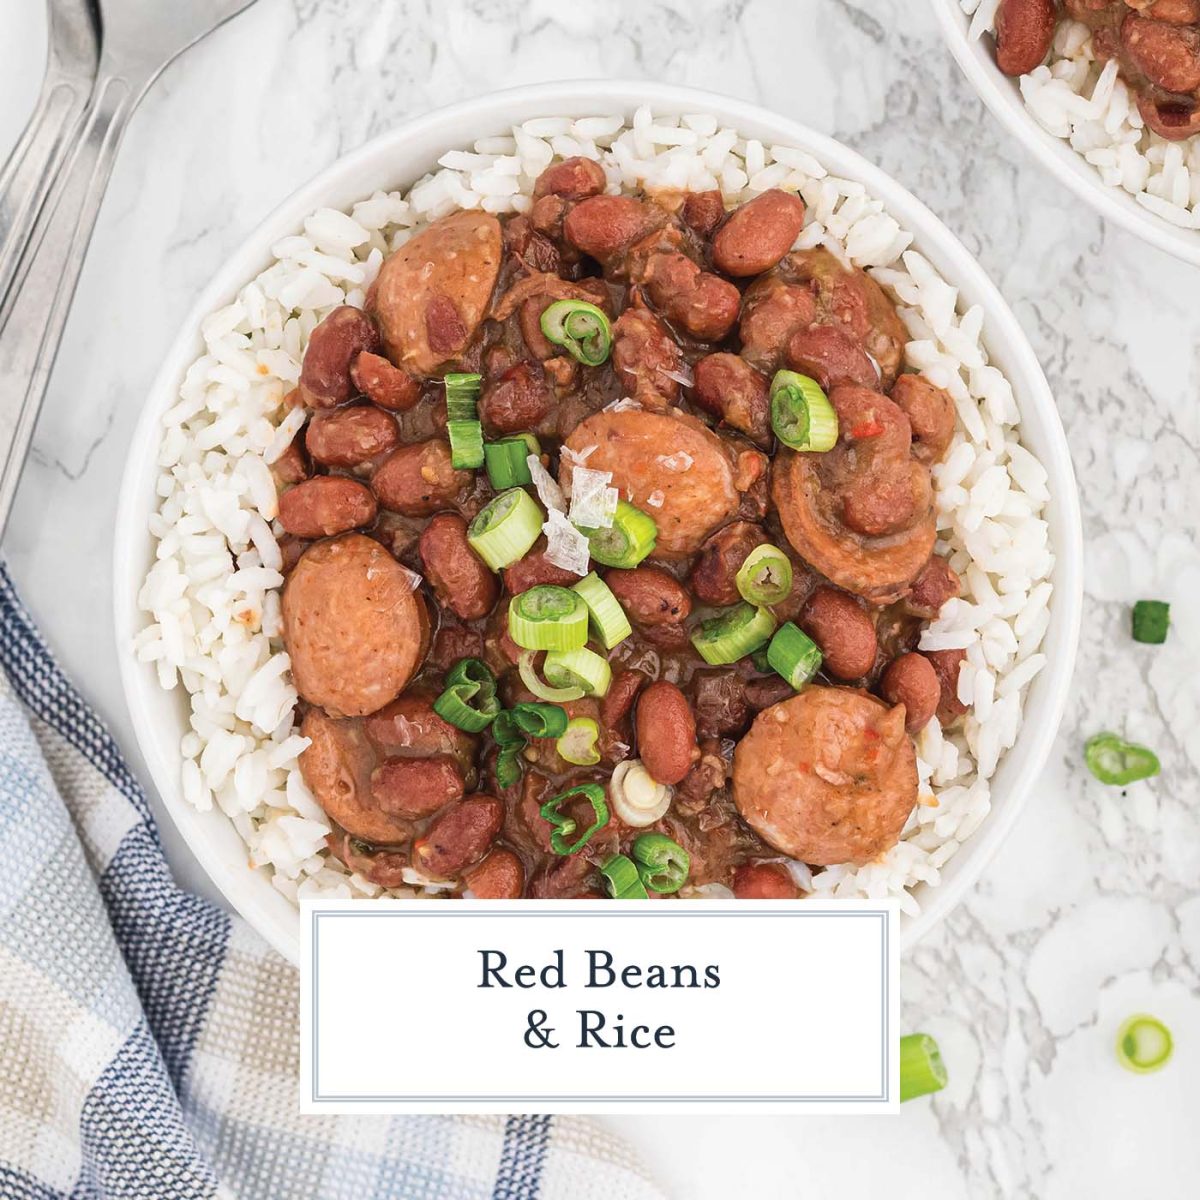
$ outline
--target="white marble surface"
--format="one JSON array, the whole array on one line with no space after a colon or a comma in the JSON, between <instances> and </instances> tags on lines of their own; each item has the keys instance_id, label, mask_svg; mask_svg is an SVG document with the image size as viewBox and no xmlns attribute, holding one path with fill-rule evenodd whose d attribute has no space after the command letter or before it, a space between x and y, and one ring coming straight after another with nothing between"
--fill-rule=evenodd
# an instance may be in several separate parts
<instances>
[{"instance_id":1,"label":"white marble surface","mask_svg":"<svg viewBox=\"0 0 1200 1200\"><path fill-rule=\"evenodd\" d=\"M168 71L133 122L103 210L3 554L52 643L136 762L135 744L120 695L110 617L110 534L126 440L154 370L199 286L271 206L334 157L408 115L469 94L538 79L628 75L712 87L770 106L848 141L907 184L960 234L1000 285L1032 340L1059 398L1082 489L1088 552L1087 599L1077 690L1050 767L1015 832L967 902L914 952L903 969L904 1025L939 1037L953 1078L936 1100L909 1104L897 1119L614 1120L642 1150L674 1196L872 1196L1169 1197L1195 1195L1200 1156L1193 1075L1200 1071L1200 694L1194 667L1199 649L1200 406L1197 402L1200 275L1104 224L1043 175L972 97L918 0L646 0L567 6L559 1L261 0ZM44 33L39 0L0 0L0 155L12 144L36 92ZM1123 792L1100 787L1081 767L1081 741L1098 728L1122 730L1158 748L1164 775ZM1163 1016L1177 1033L1176 1059L1159 1075L1135 1078L1116 1067L1110 1043L1121 1017L1143 1008ZM1173 600L1174 625L1167 649L1136 647L1127 636L1127 603L1142 595ZM171 828L163 828L179 879L212 894Z\"/></svg>"}]
</instances>

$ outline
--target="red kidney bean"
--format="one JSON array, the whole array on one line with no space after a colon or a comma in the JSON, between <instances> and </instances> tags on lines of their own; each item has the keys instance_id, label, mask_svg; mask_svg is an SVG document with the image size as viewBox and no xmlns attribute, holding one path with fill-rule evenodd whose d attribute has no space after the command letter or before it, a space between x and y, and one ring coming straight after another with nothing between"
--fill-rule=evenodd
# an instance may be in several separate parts
<instances>
[{"instance_id":1,"label":"red kidney bean","mask_svg":"<svg viewBox=\"0 0 1200 1200\"><path fill-rule=\"evenodd\" d=\"M790 368L814 378L827 393L836 385L849 383L872 388L879 386L879 372L861 345L838 325L814 324L793 334L787 345L786 358Z\"/></svg>"},{"instance_id":2,"label":"red kidney bean","mask_svg":"<svg viewBox=\"0 0 1200 1200\"><path fill-rule=\"evenodd\" d=\"M279 499L279 519L285 530L296 537L310 539L331 536L371 524L377 515L377 503L369 487L359 481L339 476L319 476L300 483L284 492Z\"/></svg>"},{"instance_id":3,"label":"red kidney bean","mask_svg":"<svg viewBox=\"0 0 1200 1200\"><path fill-rule=\"evenodd\" d=\"M528 553L503 571L504 587L513 596L539 585L549 585L568 587L579 582L580 576L545 560L547 545L545 538L541 536Z\"/></svg>"},{"instance_id":4,"label":"red kidney bean","mask_svg":"<svg viewBox=\"0 0 1200 1200\"><path fill-rule=\"evenodd\" d=\"M716 606L726 606L737 603L741 598L736 586L736 575L752 550L768 541L761 527L748 522L735 522L720 530L704 542L690 578L692 590L699 601Z\"/></svg>"},{"instance_id":5,"label":"red kidney bean","mask_svg":"<svg viewBox=\"0 0 1200 1200\"><path fill-rule=\"evenodd\" d=\"M779 367L790 338L799 330L809 326L817 315L816 301L810 289L804 286L788 284L771 275L752 284L745 294L739 326L742 356L755 368L769 375Z\"/></svg>"},{"instance_id":6,"label":"red kidney bean","mask_svg":"<svg viewBox=\"0 0 1200 1200\"><path fill-rule=\"evenodd\" d=\"M308 424L305 441L306 448L315 461L332 467L353 467L386 453L398 444L399 434L395 421L388 413L371 405L340 408L329 412L317 413Z\"/></svg>"},{"instance_id":7,"label":"red kidney bean","mask_svg":"<svg viewBox=\"0 0 1200 1200\"><path fill-rule=\"evenodd\" d=\"M699 755L694 717L689 703L681 690L674 684L660 680L648 686L639 699L636 712L636 729L639 753L644 766L657 783L675 785L682 781Z\"/></svg>"},{"instance_id":8,"label":"red kidney bean","mask_svg":"<svg viewBox=\"0 0 1200 1200\"><path fill-rule=\"evenodd\" d=\"M376 804L387 813L413 819L420 819L431 815L449 803L463 798L464 782L457 764L449 757L424 758L388 758L373 770L371 778L371 795Z\"/></svg>"},{"instance_id":9,"label":"red kidney bean","mask_svg":"<svg viewBox=\"0 0 1200 1200\"><path fill-rule=\"evenodd\" d=\"M474 898L479 899L515 899L521 897L524 887L525 875L521 860L511 851L501 847L492 851L476 866L465 872L464 879Z\"/></svg>"},{"instance_id":10,"label":"red kidney bean","mask_svg":"<svg viewBox=\"0 0 1200 1200\"><path fill-rule=\"evenodd\" d=\"M734 872L732 889L738 899L797 899L798 888L787 869L780 863L749 863L739 866Z\"/></svg>"},{"instance_id":11,"label":"red kidney bean","mask_svg":"<svg viewBox=\"0 0 1200 1200\"><path fill-rule=\"evenodd\" d=\"M548 414L554 405L554 398L539 364L528 362L518 362L484 385L479 404L480 419L490 432L506 434L533 430Z\"/></svg>"},{"instance_id":12,"label":"red kidney bean","mask_svg":"<svg viewBox=\"0 0 1200 1200\"><path fill-rule=\"evenodd\" d=\"M627 570L611 569L605 573L605 580L632 623L642 626L653 626L678 623L686 619L691 612L691 601L687 592L675 578L662 568L647 566Z\"/></svg>"},{"instance_id":13,"label":"red kidney bean","mask_svg":"<svg viewBox=\"0 0 1200 1200\"><path fill-rule=\"evenodd\" d=\"M606 185L606 177L599 163L583 157L572 157L550 166L535 181L533 196L536 200L549 195L559 196L565 199L579 201L603 192Z\"/></svg>"},{"instance_id":14,"label":"red kidney bean","mask_svg":"<svg viewBox=\"0 0 1200 1200\"><path fill-rule=\"evenodd\" d=\"M1200 131L1200 106L1190 99L1185 102L1160 101L1139 94L1137 101L1139 111L1147 126L1167 140L1176 141L1185 139Z\"/></svg>"},{"instance_id":15,"label":"red kidney bean","mask_svg":"<svg viewBox=\"0 0 1200 1200\"><path fill-rule=\"evenodd\" d=\"M688 193L685 198L682 213L683 222L703 238L711 237L725 216L724 200L720 190L715 189L710 191Z\"/></svg>"},{"instance_id":16,"label":"red kidney bean","mask_svg":"<svg viewBox=\"0 0 1200 1200\"><path fill-rule=\"evenodd\" d=\"M432 439L425 442L402 446L391 453L375 472L370 485L382 507L409 516L429 515L449 506L468 489L472 480L472 472L453 468L449 443L440 439Z\"/></svg>"},{"instance_id":17,"label":"red kidney bean","mask_svg":"<svg viewBox=\"0 0 1200 1200\"><path fill-rule=\"evenodd\" d=\"M414 406L420 398L420 382L409 373L395 366L383 356L364 351L357 355L351 367L351 377L355 387L381 408L397 412L406 411Z\"/></svg>"},{"instance_id":18,"label":"red kidney bean","mask_svg":"<svg viewBox=\"0 0 1200 1200\"><path fill-rule=\"evenodd\" d=\"M964 713L967 707L958 699L957 688L962 665L966 658L966 651L961 648L936 651L926 651L922 652L932 665L940 683L940 699L937 710L939 721L944 725L949 724Z\"/></svg>"},{"instance_id":19,"label":"red kidney bean","mask_svg":"<svg viewBox=\"0 0 1200 1200\"><path fill-rule=\"evenodd\" d=\"M1001 0L994 22L997 64L1002 72L1011 76L1018 76L1032 71L1041 64L1049 50L1057 23L1057 14L1054 0Z\"/></svg>"},{"instance_id":20,"label":"red kidney bean","mask_svg":"<svg viewBox=\"0 0 1200 1200\"><path fill-rule=\"evenodd\" d=\"M739 207L729 217L713 238L713 260L715 266L726 274L736 277L746 277L760 274L774 267L791 248L803 227L805 212L804 202L797 196L777 189L771 189Z\"/></svg>"},{"instance_id":21,"label":"red kidney bean","mask_svg":"<svg viewBox=\"0 0 1200 1200\"><path fill-rule=\"evenodd\" d=\"M679 397L680 379L685 366L681 349L662 322L647 309L632 307L625 310L613 326L613 345L611 363L628 395L653 412L662 412Z\"/></svg>"},{"instance_id":22,"label":"red kidney bean","mask_svg":"<svg viewBox=\"0 0 1200 1200\"><path fill-rule=\"evenodd\" d=\"M623 195L597 195L582 201L571 210L564 222L564 233L568 242L579 250L603 263L614 260L631 245L662 224L663 214L634 197Z\"/></svg>"},{"instance_id":23,"label":"red kidney bean","mask_svg":"<svg viewBox=\"0 0 1200 1200\"><path fill-rule=\"evenodd\" d=\"M727 425L745 434L760 444L768 445L772 437L769 406L769 380L738 355L727 353L718 353L705 356L696 362L694 369L693 400L706 411L719 418Z\"/></svg>"},{"instance_id":24,"label":"red kidney bean","mask_svg":"<svg viewBox=\"0 0 1200 1200\"><path fill-rule=\"evenodd\" d=\"M1124 20L1121 29L1121 42L1137 69L1152 83L1166 91L1183 94L1193 92L1200 86L1200 31L1191 26L1173 25L1132 14Z\"/></svg>"},{"instance_id":25,"label":"red kidney bean","mask_svg":"<svg viewBox=\"0 0 1200 1200\"><path fill-rule=\"evenodd\" d=\"M431 876L451 879L482 858L500 831L504 820L505 806L499 799L483 794L476 794L451 806L436 817L424 835L413 842L413 865Z\"/></svg>"},{"instance_id":26,"label":"red kidney bean","mask_svg":"<svg viewBox=\"0 0 1200 1200\"><path fill-rule=\"evenodd\" d=\"M344 403L352 397L351 365L362 350L374 353L379 349L380 337L375 325L361 310L345 304L333 310L313 329L304 355L299 384L307 403L313 408L329 408Z\"/></svg>"},{"instance_id":27,"label":"red kidney bean","mask_svg":"<svg viewBox=\"0 0 1200 1200\"><path fill-rule=\"evenodd\" d=\"M908 373L898 376L891 390L890 398L902 409L909 419L912 433L912 452L919 461L930 464L940 461L949 449L956 425L956 409L952 398L945 390L937 387L919 375Z\"/></svg>"},{"instance_id":28,"label":"red kidney bean","mask_svg":"<svg viewBox=\"0 0 1200 1200\"><path fill-rule=\"evenodd\" d=\"M421 535L419 549L426 575L442 604L452 609L461 620L475 620L485 617L495 605L499 589L497 579L472 549L467 538L467 523L457 514L443 513L434 517Z\"/></svg>"},{"instance_id":29,"label":"red kidney bean","mask_svg":"<svg viewBox=\"0 0 1200 1200\"><path fill-rule=\"evenodd\" d=\"M941 684L932 663L919 653L907 653L896 658L888 666L880 679L880 692L891 705L903 704L906 710L905 727L912 734L924 728L937 712L941 697Z\"/></svg>"},{"instance_id":30,"label":"red kidney bean","mask_svg":"<svg viewBox=\"0 0 1200 1200\"><path fill-rule=\"evenodd\" d=\"M606 729L611 729L628 715L641 688L649 682L649 678L643 671L636 669L627 669L615 673L607 693L601 701L599 710L600 722Z\"/></svg>"},{"instance_id":31,"label":"red kidney bean","mask_svg":"<svg viewBox=\"0 0 1200 1200\"><path fill-rule=\"evenodd\" d=\"M696 263L682 253L659 253L650 258L646 269L645 284L650 300L668 320L697 340L715 342L722 340L737 321L742 297L736 286L714 274L702 271Z\"/></svg>"},{"instance_id":32,"label":"red kidney bean","mask_svg":"<svg viewBox=\"0 0 1200 1200\"><path fill-rule=\"evenodd\" d=\"M298 434L280 457L271 464L271 470L277 485L290 485L298 483L309 477L310 471L302 444L302 439Z\"/></svg>"},{"instance_id":33,"label":"red kidney bean","mask_svg":"<svg viewBox=\"0 0 1200 1200\"><path fill-rule=\"evenodd\" d=\"M904 608L910 614L928 620L935 619L945 601L961 595L961 581L945 559L934 555L913 583L910 591L903 601Z\"/></svg>"},{"instance_id":34,"label":"red kidney bean","mask_svg":"<svg viewBox=\"0 0 1200 1200\"><path fill-rule=\"evenodd\" d=\"M874 626L869 616L849 594L830 587L820 587L813 592L799 613L799 625L819 646L824 657L823 670L840 680L851 680L863 677L873 669L877 653L877 640Z\"/></svg>"}]
</instances>

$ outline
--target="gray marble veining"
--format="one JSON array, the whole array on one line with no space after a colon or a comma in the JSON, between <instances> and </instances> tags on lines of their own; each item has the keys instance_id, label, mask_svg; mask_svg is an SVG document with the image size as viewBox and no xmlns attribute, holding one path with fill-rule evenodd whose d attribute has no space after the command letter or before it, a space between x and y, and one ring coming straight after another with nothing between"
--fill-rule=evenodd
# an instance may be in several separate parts
<instances>
[{"instance_id":1,"label":"gray marble veining","mask_svg":"<svg viewBox=\"0 0 1200 1200\"><path fill-rule=\"evenodd\" d=\"M126 442L151 377L199 287L270 207L333 158L414 112L489 89L547 78L644 77L713 88L767 105L847 141L907 185L956 231L1000 286L1033 343L1058 398L1082 491L1088 559L1085 615L1076 692L1050 765L1016 829L967 901L911 955L903 970L904 1024L938 1036L953 1075L947 1091L888 1120L615 1120L681 1196L743 1195L748 1174L757 1194L870 1196L1172 1197L1194 1194L1200 1159L1192 1081L1200 1064L1200 696L1195 667L1200 649L1200 406L1197 402L1200 274L1105 224L1045 176L982 108L940 42L926 5L909 0L628 0L586 7L556 0L362 3L351 0L263 0L168 71L132 124L103 212L3 553L65 665L135 753L119 690L110 617L109 535ZM36 90L41 17L33 0L9 1L0 17L0 154L11 144ZM1153 744L1163 759L1162 778L1122 791L1100 787L1081 766L1083 739L1104 727ZM1171 1069L1144 1079L1119 1070L1110 1045L1121 1018L1139 1009L1158 1013L1178 1035ZM1136 647L1128 638L1128 603L1147 595L1172 601L1174 622L1167 648ZM210 890L169 826L164 831L181 880Z\"/></svg>"}]
</instances>

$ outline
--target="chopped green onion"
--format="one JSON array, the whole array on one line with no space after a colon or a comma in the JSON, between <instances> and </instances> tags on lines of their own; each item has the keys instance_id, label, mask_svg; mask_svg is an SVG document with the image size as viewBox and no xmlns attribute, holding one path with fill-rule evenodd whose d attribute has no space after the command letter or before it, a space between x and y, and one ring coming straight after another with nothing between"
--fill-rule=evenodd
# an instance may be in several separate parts
<instances>
[{"instance_id":1,"label":"chopped green onion","mask_svg":"<svg viewBox=\"0 0 1200 1200\"><path fill-rule=\"evenodd\" d=\"M446 676L446 688L433 703L434 711L447 722L466 732L480 732L491 724L502 708L496 694L496 678L484 663L477 659L467 658L458 661Z\"/></svg>"},{"instance_id":2,"label":"chopped green onion","mask_svg":"<svg viewBox=\"0 0 1200 1200\"><path fill-rule=\"evenodd\" d=\"M608 358L611 345L611 328L607 315L595 305L579 299L563 299L550 304L541 315L540 322L541 331L549 341L567 350L569 354L585 366L598 366Z\"/></svg>"},{"instance_id":3,"label":"chopped green onion","mask_svg":"<svg viewBox=\"0 0 1200 1200\"><path fill-rule=\"evenodd\" d=\"M627 568L635 567L654 550L657 536L657 527L653 519L644 512L626 501L619 499L611 528L596 528L578 527L588 537L590 557L605 566Z\"/></svg>"},{"instance_id":4,"label":"chopped green onion","mask_svg":"<svg viewBox=\"0 0 1200 1200\"><path fill-rule=\"evenodd\" d=\"M543 667L543 673L547 682L556 687L582 687L586 695L602 697L608 693L612 678L612 672L608 661L588 648L567 651L552 651L547 654Z\"/></svg>"},{"instance_id":5,"label":"chopped green onion","mask_svg":"<svg viewBox=\"0 0 1200 1200\"><path fill-rule=\"evenodd\" d=\"M770 406L772 426L776 435L783 444L795 450L821 452L831 450L838 440L838 421L837 416L825 393L814 379L792 371L782 370L776 372L772 380L770 392Z\"/></svg>"},{"instance_id":6,"label":"chopped green onion","mask_svg":"<svg viewBox=\"0 0 1200 1200\"><path fill-rule=\"evenodd\" d=\"M769 660L769 645L766 647L761 647L749 656L754 668L761 673L766 674L773 670Z\"/></svg>"},{"instance_id":7,"label":"chopped green onion","mask_svg":"<svg viewBox=\"0 0 1200 1200\"><path fill-rule=\"evenodd\" d=\"M553 826L550 838L550 845L553 852L564 856L576 853L586 844L595 833L609 823L610 818L603 787L594 783L586 783L574 787L554 797L540 807L540 815ZM567 841L579 828L576 820L560 811L563 805L577 795L590 801L593 812L593 823L573 842Z\"/></svg>"},{"instance_id":8,"label":"chopped green onion","mask_svg":"<svg viewBox=\"0 0 1200 1200\"><path fill-rule=\"evenodd\" d=\"M626 615L609 587L595 572L591 572L572 587L583 598L589 610L591 626L606 649L611 649L633 633Z\"/></svg>"},{"instance_id":9,"label":"chopped green onion","mask_svg":"<svg viewBox=\"0 0 1200 1200\"><path fill-rule=\"evenodd\" d=\"M537 585L513 597L509 604L508 617L509 634L515 643L524 649L543 650L573 650L583 648L587 639L588 609L582 598L572 590L554 585Z\"/></svg>"},{"instance_id":10,"label":"chopped green onion","mask_svg":"<svg viewBox=\"0 0 1200 1200\"><path fill-rule=\"evenodd\" d=\"M695 649L710 665L720 665L735 662L766 644L776 627L775 618L767 609L744 602L702 622L690 637Z\"/></svg>"},{"instance_id":11,"label":"chopped green onion","mask_svg":"<svg viewBox=\"0 0 1200 1200\"><path fill-rule=\"evenodd\" d=\"M618 817L625 825L635 828L645 828L660 820L669 809L673 795L673 788L655 781L640 760L624 760L614 768L610 781L610 796Z\"/></svg>"},{"instance_id":12,"label":"chopped green onion","mask_svg":"<svg viewBox=\"0 0 1200 1200\"><path fill-rule=\"evenodd\" d=\"M475 420L477 416L477 401L481 392L482 376L477 373L448 373L444 378L447 414L447 421Z\"/></svg>"},{"instance_id":13,"label":"chopped green onion","mask_svg":"<svg viewBox=\"0 0 1200 1200\"><path fill-rule=\"evenodd\" d=\"M1118 1032L1116 1046L1118 1061L1126 1068L1137 1073L1150 1073L1163 1067L1171 1057L1173 1050L1173 1040L1170 1031L1160 1020L1148 1014L1137 1014L1125 1021Z\"/></svg>"},{"instance_id":14,"label":"chopped green onion","mask_svg":"<svg viewBox=\"0 0 1200 1200\"><path fill-rule=\"evenodd\" d=\"M542 512L526 490L515 486L493 498L473 519L468 529L468 541L475 551L492 570L499 570L522 558L530 549L541 533Z\"/></svg>"},{"instance_id":15,"label":"chopped green onion","mask_svg":"<svg viewBox=\"0 0 1200 1200\"><path fill-rule=\"evenodd\" d=\"M526 650L520 656L518 663L519 674L526 687L541 700L566 703L582 698L585 692L581 686L573 686L561 688L552 687L537 676L534 666L536 651Z\"/></svg>"},{"instance_id":16,"label":"chopped green onion","mask_svg":"<svg viewBox=\"0 0 1200 1200\"><path fill-rule=\"evenodd\" d=\"M639 836L633 843L632 852L642 882L646 888L661 894L675 893L686 882L690 869L690 855L679 844L662 834L648 833Z\"/></svg>"},{"instance_id":17,"label":"chopped green onion","mask_svg":"<svg viewBox=\"0 0 1200 1200\"><path fill-rule=\"evenodd\" d=\"M511 743L501 746L495 765L495 775L497 783L500 788L506 789L516 784L521 777L521 755L525 744L523 741L518 743Z\"/></svg>"},{"instance_id":18,"label":"chopped green onion","mask_svg":"<svg viewBox=\"0 0 1200 1200\"><path fill-rule=\"evenodd\" d=\"M527 740L524 731L518 726L513 710L506 709L498 713L491 727L491 732L494 740L501 746L517 745L523 747Z\"/></svg>"},{"instance_id":19,"label":"chopped green onion","mask_svg":"<svg viewBox=\"0 0 1200 1200\"><path fill-rule=\"evenodd\" d=\"M607 859L599 870L607 881L610 897L617 900L628 899L648 899L648 894L637 867L631 859L622 854L616 854Z\"/></svg>"},{"instance_id":20,"label":"chopped green onion","mask_svg":"<svg viewBox=\"0 0 1200 1200\"><path fill-rule=\"evenodd\" d=\"M1161 644L1166 641L1170 620L1168 603L1154 600L1139 600L1134 605L1132 615L1132 636L1135 641L1147 644Z\"/></svg>"},{"instance_id":21,"label":"chopped green onion","mask_svg":"<svg viewBox=\"0 0 1200 1200\"><path fill-rule=\"evenodd\" d=\"M901 1037L899 1051L900 1097L901 1102L941 1090L947 1084L948 1076L936 1041L928 1034L913 1034Z\"/></svg>"},{"instance_id":22,"label":"chopped green onion","mask_svg":"<svg viewBox=\"0 0 1200 1200\"><path fill-rule=\"evenodd\" d=\"M567 712L559 705L544 703L521 703L508 710L515 727L527 736L539 738L558 737L566 731L568 724Z\"/></svg>"},{"instance_id":23,"label":"chopped green onion","mask_svg":"<svg viewBox=\"0 0 1200 1200\"><path fill-rule=\"evenodd\" d=\"M1109 785L1122 786L1159 774L1161 768L1160 761L1154 752L1145 746L1125 741L1112 732L1102 732L1089 739L1085 745L1085 761L1092 774L1101 782Z\"/></svg>"},{"instance_id":24,"label":"chopped green onion","mask_svg":"<svg viewBox=\"0 0 1200 1200\"><path fill-rule=\"evenodd\" d=\"M774 545L766 544L756 547L747 557L736 575L736 586L743 599L755 605L771 605L780 603L791 594L793 576L792 565L785 553Z\"/></svg>"},{"instance_id":25,"label":"chopped green onion","mask_svg":"<svg viewBox=\"0 0 1200 1200\"><path fill-rule=\"evenodd\" d=\"M814 677L822 665L823 657L819 647L800 629L790 621L783 624L773 636L766 651L768 664L791 685L794 690L799 691Z\"/></svg>"},{"instance_id":26,"label":"chopped green onion","mask_svg":"<svg viewBox=\"0 0 1200 1200\"><path fill-rule=\"evenodd\" d=\"M452 420L447 423L447 431L451 448L451 464L454 469L474 469L484 465L485 459L482 429L479 420Z\"/></svg>"},{"instance_id":27,"label":"chopped green onion","mask_svg":"<svg viewBox=\"0 0 1200 1200\"><path fill-rule=\"evenodd\" d=\"M541 452L537 438L533 434L523 433L485 444L484 451L487 473L492 487L498 491L517 486L526 486L532 484L532 477L526 460L530 454L538 456Z\"/></svg>"},{"instance_id":28,"label":"chopped green onion","mask_svg":"<svg viewBox=\"0 0 1200 1200\"><path fill-rule=\"evenodd\" d=\"M582 766L591 766L600 762L601 756L598 748L599 728L597 721L591 718L580 717L569 720L566 731L556 741L556 751L561 758L572 764Z\"/></svg>"}]
</instances>

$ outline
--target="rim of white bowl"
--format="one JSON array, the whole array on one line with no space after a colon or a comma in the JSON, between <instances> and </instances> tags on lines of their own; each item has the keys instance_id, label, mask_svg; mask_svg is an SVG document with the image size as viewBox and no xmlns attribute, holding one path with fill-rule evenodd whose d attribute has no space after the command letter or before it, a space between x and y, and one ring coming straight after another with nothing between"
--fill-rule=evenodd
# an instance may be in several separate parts
<instances>
[{"instance_id":1,"label":"rim of white bowl","mask_svg":"<svg viewBox=\"0 0 1200 1200\"><path fill-rule=\"evenodd\" d=\"M1045 169L1099 214L1152 245L1184 261L1200 266L1200 232L1181 229L1140 205L1133 196L1122 189L1105 184L1094 167L1066 141L1055 136L1041 126L1025 106L1017 81L1003 75L994 62L990 39L982 38L973 41L968 38L970 19L956 0L929 0L951 54L985 105Z\"/></svg>"},{"instance_id":2,"label":"rim of white bowl","mask_svg":"<svg viewBox=\"0 0 1200 1200\"><path fill-rule=\"evenodd\" d=\"M287 959L299 961L299 923L295 906L273 887L266 873L248 868L247 847L223 812L198 812L181 796L179 740L187 729L187 702L180 688L163 693L151 664L137 662L129 647L145 620L135 601L154 551L146 520L154 509L162 414L173 404L187 367L203 350L199 324L270 263L270 247L320 205L345 207L377 187L407 187L432 166L439 154L536 116L626 113L647 102L663 113L706 112L746 135L808 149L833 174L859 180L915 238L917 247L969 304L981 304L989 356L1012 382L1022 416L1022 437L1046 467L1052 495L1047 510L1056 562L1046 642L1047 664L1026 693L1022 731L992 777L992 812L943 869L939 887L917 886L922 912L901 922L901 943L905 950L936 925L971 887L1010 830L1050 752L1065 705L1073 669L1082 605L1082 533L1077 491L1066 440L1049 387L1029 343L1001 295L963 245L933 213L892 178L842 144L761 107L707 91L632 79L535 84L493 93L440 108L403 123L336 161L284 200L216 271L184 322L155 379L133 435L120 492L114 543L114 615L122 684L138 742L152 780L186 843L230 904Z\"/></svg>"}]
</instances>

